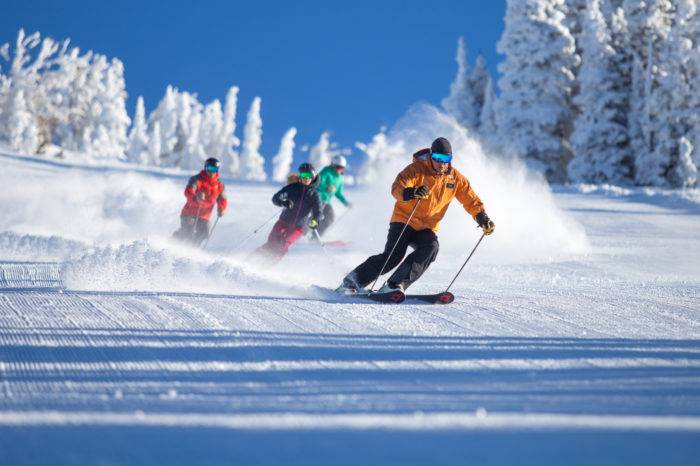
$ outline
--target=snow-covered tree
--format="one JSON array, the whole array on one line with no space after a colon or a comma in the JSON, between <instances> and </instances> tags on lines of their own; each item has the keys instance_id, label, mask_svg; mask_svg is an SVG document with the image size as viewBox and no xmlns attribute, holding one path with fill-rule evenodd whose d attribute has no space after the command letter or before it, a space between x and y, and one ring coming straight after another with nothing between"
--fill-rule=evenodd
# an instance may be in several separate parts
<instances>
[{"instance_id":1,"label":"snow-covered tree","mask_svg":"<svg viewBox=\"0 0 700 466\"><path fill-rule=\"evenodd\" d=\"M629 73L629 69L620 69L617 63L610 33L600 8L600 0L591 0L586 15L582 17L581 43L583 52L582 61L578 76L580 92L574 99L580 110L571 139L574 156L568 167L569 178L574 181L601 183L627 183L631 182L633 163L630 150L627 129L627 114L629 110L629 88L623 85L629 81L623 73Z\"/></svg>"},{"instance_id":2,"label":"snow-covered tree","mask_svg":"<svg viewBox=\"0 0 700 466\"><path fill-rule=\"evenodd\" d=\"M682 186L694 181L693 167L688 166L683 156L691 142L686 138L681 116L689 98L689 85L686 80L683 63L685 54L691 53L692 46L682 32L692 13L680 13L678 6L685 4L694 9L694 3L665 0L655 0L647 2L639 0L625 0L624 9L629 25L630 45L633 55L633 75L630 120L632 143L635 155L636 183L642 185L669 186Z\"/></svg>"},{"instance_id":3,"label":"snow-covered tree","mask_svg":"<svg viewBox=\"0 0 700 466\"><path fill-rule=\"evenodd\" d=\"M102 55L95 55L88 73L88 78L87 82L89 98L85 99L86 108L84 109L85 121L79 132L81 144L77 148L91 158L115 160L122 157L127 143L127 132L130 122L126 109L126 95L123 63L116 58L109 61Z\"/></svg>"},{"instance_id":4,"label":"snow-covered tree","mask_svg":"<svg viewBox=\"0 0 700 466\"><path fill-rule=\"evenodd\" d=\"M572 69L578 64L574 41L564 23L563 0L508 0L504 32L498 44L498 51L505 55L505 59L499 66L502 76L499 82L501 91L496 110L501 137L508 141L509 148L527 159L530 164L543 171L550 180L561 181L565 180L566 167L571 156L568 139L572 128L572 109L571 94L574 77Z\"/></svg>"},{"instance_id":5,"label":"snow-covered tree","mask_svg":"<svg viewBox=\"0 0 700 466\"><path fill-rule=\"evenodd\" d=\"M88 52L81 55L78 49L69 47L68 40L58 43L50 38L41 39L38 32L28 36L20 29L17 39L14 56L9 74L2 79L0 101L3 116L0 122L0 134L9 134L9 130L4 130L12 119L24 121L36 129L29 132L12 129L15 139L20 134L33 134L23 145L25 151L32 153L42 152L50 143L75 152L74 156L82 156L98 159L116 159L122 157L126 146L129 121L125 106L126 97L123 64L117 59L108 60L105 56ZM19 120L11 115L11 111L19 111L25 115ZM9 47L3 46L2 58L9 59Z\"/></svg>"},{"instance_id":6,"label":"snow-covered tree","mask_svg":"<svg viewBox=\"0 0 700 466\"><path fill-rule=\"evenodd\" d=\"M690 95L687 103L688 121L690 128L688 132L688 140L693 147L692 158L696 167L700 171L700 7L695 2L695 13L689 18L687 26L687 35L692 44L688 66L688 79L690 91Z\"/></svg>"},{"instance_id":7,"label":"snow-covered tree","mask_svg":"<svg viewBox=\"0 0 700 466\"><path fill-rule=\"evenodd\" d=\"M217 99L205 105L203 109L199 134L199 144L207 157L215 157L223 160L223 141L220 139L223 132L223 114L220 100Z\"/></svg>"},{"instance_id":8,"label":"snow-covered tree","mask_svg":"<svg viewBox=\"0 0 700 466\"><path fill-rule=\"evenodd\" d=\"M337 143L330 140L330 131L324 131L315 145L310 148L310 153L309 160L312 165L319 170L331 163L331 159L336 155L350 155L351 151L346 148L340 148Z\"/></svg>"},{"instance_id":9,"label":"snow-covered tree","mask_svg":"<svg viewBox=\"0 0 700 466\"><path fill-rule=\"evenodd\" d=\"M290 127L285 133L280 143L280 146L278 152L272 160L273 168L273 180L277 182L284 182L291 170L291 166L293 162L293 153L295 145L294 139L297 133L297 129L294 127Z\"/></svg>"},{"instance_id":10,"label":"snow-covered tree","mask_svg":"<svg viewBox=\"0 0 700 466\"><path fill-rule=\"evenodd\" d=\"M236 124L237 98L239 90L238 86L232 86L228 91L224 107L224 112L222 130L219 139L221 143L221 147L219 152L221 160L228 166L228 171L235 176L239 176L240 166L239 153L234 149L240 145L240 140L235 136Z\"/></svg>"},{"instance_id":11,"label":"snow-covered tree","mask_svg":"<svg viewBox=\"0 0 700 466\"><path fill-rule=\"evenodd\" d=\"M130 162L144 165L153 163L150 157L148 133L148 127L145 116L145 107L143 97L139 96L137 100L136 110L134 115L132 127L129 133L129 141L126 152L126 159Z\"/></svg>"},{"instance_id":12,"label":"snow-covered tree","mask_svg":"<svg viewBox=\"0 0 700 466\"><path fill-rule=\"evenodd\" d=\"M157 165L157 161L161 160L162 154L161 134L160 121L154 121L150 129L148 136L148 157L151 162Z\"/></svg>"},{"instance_id":13,"label":"snow-covered tree","mask_svg":"<svg viewBox=\"0 0 700 466\"><path fill-rule=\"evenodd\" d=\"M481 140L490 148L497 149L498 147L498 131L496 111L496 95L491 77L489 75L486 85L484 95L484 102L481 110L479 127Z\"/></svg>"},{"instance_id":14,"label":"snow-covered tree","mask_svg":"<svg viewBox=\"0 0 700 466\"><path fill-rule=\"evenodd\" d=\"M673 187L693 186L697 178L697 169L692 159L693 146L688 138L691 122L691 117L688 106L690 98L691 58L693 54L693 43L689 36L688 25L695 14L696 6L694 0L676 0L672 3L662 4L656 18L662 31L666 31L666 25L670 25L666 38L659 45L659 56L650 58L656 65L658 72L657 81L649 97L651 106L654 110L653 129L656 139L653 149L653 157L658 161L662 161L664 169L664 177L667 184Z\"/></svg>"},{"instance_id":15,"label":"snow-covered tree","mask_svg":"<svg viewBox=\"0 0 700 466\"><path fill-rule=\"evenodd\" d=\"M442 100L442 107L463 126L473 133L477 133L480 125L480 115L484 104L486 88L490 76L483 56L479 55L473 70L470 71L467 61L467 53L464 40L461 36L458 41L456 60L458 67L457 73L450 87L450 94Z\"/></svg>"},{"instance_id":16,"label":"snow-covered tree","mask_svg":"<svg viewBox=\"0 0 700 466\"><path fill-rule=\"evenodd\" d=\"M373 136L372 141L368 144L356 142L355 146L366 154L366 159L359 171L358 183L371 183L378 179L383 168L387 166L388 162L398 157L406 157L407 151L402 140L397 143L390 143L386 134L386 128L382 127L379 133Z\"/></svg>"},{"instance_id":17,"label":"snow-covered tree","mask_svg":"<svg viewBox=\"0 0 700 466\"><path fill-rule=\"evenodd\" d=\"M324 131L315 145L310 148L310 162L315 168L319 170L330 164L332 158L335 153L332 148L329 131Z\"/></svg>"},{"instance_id":18,"label":"snow-covered tree","mask_svg":"<svg viewBox=\"0 0 700 466\"><path fill-rule=\"evenodd\" d=\"M45 135L39 117L41 108L45 101L40 84L44 75L53 67L58 56L65 53L67 42L62 47L49 38L41 39L39 32L27 36L23 30L19 30L16 41L12 59L9 44L2 45L0 55L5 61L11 61L8 73L0 78L0 140L19 151L32 154L37 153L42 147L50 142L50 135ZM38 46L38 51L33 53Z\"/></svg>"},{"instance_id":19,"label":"snow-covered tree","mask_svg":"<svg viewBox=\"0 0 700 466\"><path fill-rule=\"evenodd\" d=\"M178 167L189 170L200 168L207 157L200 139L200 133L203 116L203 107L197 100L196 95L186 92L182 92L168 85L165 95L156 108L149 117L149 125L153 126L157 121L160 128L160 136L161 156L158 164L167 167Z\"/></svg>"},{"instance_id":20,"label":"snow-covered tree","mask_svg":"<svg viewBox=\"0 0 700 466\"><path fill-rule=\"evenodd\" d=\"M248 112L247 117L246 125L244 129L244 136L241 154L241 177L248 180L265 181L266 175L264 166L265 160L259 151L262 141L262 121L260 113L261 101L260 97L255 97Z\"/></svg>"},{"instance_id":21,"label":"snow-covered tree","mask_svg":"<svg viewBox=\"0 0 700 466\"><path fill-rule=\"evenodd\" d=\"M173 166L169 162L170 154L174 149L178 141L176 134L178 124L178 120L176 102L176 94L177 90L171 86L167 86L165 93L156 108L151 113L148 119L151 129L155 128L156 123L158 128L157 137L160 146L159 157L155 164L162 166Z\"/></svg>"},{"instance_id":22,"label":"snow-covered tree","mask_svg":"<svg viewBox=\"0 0 700 466\"><path fill-rule=\"evenodd\" d=\"M18 152L28 154L36 153L39 146L39 139L38 130L35 123L35 119L30 110L24 94L24 90L20 88L13 91L7 100L7 105L3 111L4 119L3 131L6 141L11 149Z\"/></svg>"}]
</instances>

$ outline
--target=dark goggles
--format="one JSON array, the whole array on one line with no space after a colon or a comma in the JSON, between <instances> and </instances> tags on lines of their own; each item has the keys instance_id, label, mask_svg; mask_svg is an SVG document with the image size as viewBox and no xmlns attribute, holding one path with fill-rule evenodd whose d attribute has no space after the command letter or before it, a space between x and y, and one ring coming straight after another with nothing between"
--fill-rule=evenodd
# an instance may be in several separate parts
<instances>
[{"instance_id":1,"label":"dark goggles","mask_svg":"<svg viewBox=\"0 0 700 466\"><path fill-rule=\"evenodd\" d=\"M314 175L310 172L300 172L299 177L302 179L313 179Z\"/></svg>"},{"instance_id":2,"label":"dark goggles","mask_svg":"<svg viewBox=\"0 0 700 466\"><path fill-rule=\"evenodd\" d=\"M450 163L452 159L452 155L447 154L435 153L431 153L431 158L437 162L442 163Z\"/></svg>"},{"instance_id":3,"label":"dark goggles","mask_svg":"<svg viewBox=\"0 0 700 466\"><path fill-rule=\"evenodd\" d=\"M206 171L215 173L219 171L219 167L214 165L207 165L205 168Z\"/></svg>"}]
</instances>

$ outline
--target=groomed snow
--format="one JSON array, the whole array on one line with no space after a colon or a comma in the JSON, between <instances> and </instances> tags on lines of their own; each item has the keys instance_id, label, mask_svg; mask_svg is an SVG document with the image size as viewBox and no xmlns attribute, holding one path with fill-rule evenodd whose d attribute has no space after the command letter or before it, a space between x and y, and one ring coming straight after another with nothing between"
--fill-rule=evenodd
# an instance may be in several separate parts
<instances>
[{"instance_id":1,"label":"groomed snow","mask_svg":"<svg viewBox=\"0 0 700 466\"><path fill-rule=\"evenodd\" d=\"M159 174L116 167L99 169L2 155L0 238L0 464L692 464L700 452L700 210L696 192L672 193L581 187L551 191L516 167L506 174L477 155L462 167L486 202L498 228L482 245L454 287L456 301L450 306L382 305L333 297L311 285L333 286L357 263L383 246L391 203L387 184L348 193L355 206L328 236L351 241L350 247L322 249L302 241L274 271L256 268L247 255L264 241L269 225L243 245L239 242L276 211L270 202L275 185L228 183L230 210L217 227L207 251L191 250L168 238L177 227L186 174ZM480 235L457 204L442 223L440 256L414 289L425 292L445 286Z\"/></svg>"}]
</instances>

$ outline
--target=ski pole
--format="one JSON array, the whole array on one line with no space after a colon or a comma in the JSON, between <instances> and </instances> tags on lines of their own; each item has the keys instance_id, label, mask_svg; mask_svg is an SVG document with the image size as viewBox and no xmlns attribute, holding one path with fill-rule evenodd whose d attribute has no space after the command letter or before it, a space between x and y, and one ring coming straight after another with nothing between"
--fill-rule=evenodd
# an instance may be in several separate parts
<instances>
[{"instance_id":1,"label":"ski pole","mask_svg":"<svg viewBox=\"0 0 700 466\"><path fill-rule=\"evenodd\" d=\"M203 250L206 249L208 243L220 218L218 215L205 241L202 247Z\"/></svg>"},{"instance_id":2,"label":"ski pole","mask_svg":"<svg viewBox=\"0 0 700 466\"><path fill-rule=\"evenodd\" d=\"M408 218L395 243L385 261L379 274L370 288L370 293L372 293L377 282L379 278L384 272L384 270L407 227L416 211L421 199L417 199L417 201Z\"/></svg>"},{"instance_id":3,"label":"ski pole","mask_svg":"<svg viewBox=\"0 0 700 466\"><path fill-rule=\"evenodd\" d=\"M318 241L326 256L330 259L332 258L330 254L328 252L324 244L323 243L319 233L318 232L316 228L311 229L314 233Z\"/></svg>"},{"instance_id":4,"label":"ski pole","mask_svg":"<svg viewBox=\"0 0 700 466\"><path fill-rule=\"evenodd\" d=\"M279 214L276 211L273 215L266 220L250 234L240 242L238 246L234 249L234 251L238 250L251 238L256 234L267 224Z\"/></svg>"},{"instance_id":5,"label":"ski pole","mask_svg":"<svg viewBox=\"0 0 700 466\"><path fill-rule=\"evenodd\" d=\"M446 289L445 292L448 292L451 287L454 283L472 256L483 239L486 233L482 233L482 234L475 246L455 276Z\"/></svg>"}]
</instances>

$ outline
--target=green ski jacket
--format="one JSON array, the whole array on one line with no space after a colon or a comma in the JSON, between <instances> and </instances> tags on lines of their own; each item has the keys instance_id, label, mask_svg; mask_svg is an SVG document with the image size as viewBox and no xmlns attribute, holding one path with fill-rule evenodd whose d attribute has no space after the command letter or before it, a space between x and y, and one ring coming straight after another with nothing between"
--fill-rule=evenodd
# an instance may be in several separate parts
<instances>
[{"instance_id":1,"label":"green ski jacket","mask_svg":"<svg viewBox=\"0 0 700 466\"><path fill-rule=\"evenodd\" d=\"M335 169L331 166L327 166L321 170L319 175L320 181L317 191L319 192L321 202L325 204L329 203L332 199L334 195L336 197L345 205L349 204L343 193L343 176L337 173Z\"/></svg>"}]
</instances>

